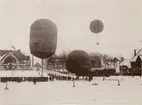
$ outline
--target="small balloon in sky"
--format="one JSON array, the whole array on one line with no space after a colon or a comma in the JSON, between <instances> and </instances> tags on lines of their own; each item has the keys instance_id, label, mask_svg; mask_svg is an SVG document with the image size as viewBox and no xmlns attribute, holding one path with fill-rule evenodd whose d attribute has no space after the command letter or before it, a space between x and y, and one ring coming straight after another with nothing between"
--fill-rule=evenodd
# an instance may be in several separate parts
<instances>
[{"instance_id":1,"label":"small balloon in sky","mask_svg":"<svg viewBox=\"0 0 142 105\"><path fill-rule=\"evenodd\" d=\"M98 33L102 32L102 31L104 27L104 25L102 21L100 20L93 20L90 24L90 28L91 32L96 33Z\"/></svg>"},{"instance_id":2,"label":"small balloon in sky","mask_svg":"<svg viewBox=\"0 0 142 105\"><path fill-rule=\"evenodd\" d=\"M55 22L54 24L51 20L45 19L40 19L38 20L37 20L31 25L30 30L30 41L29 46L30 44L30 50L31 54L37 57L42 59L47 58L51 56L55 53L57 45L57 28L55 24Z\"/></svg>"}]
</instances>

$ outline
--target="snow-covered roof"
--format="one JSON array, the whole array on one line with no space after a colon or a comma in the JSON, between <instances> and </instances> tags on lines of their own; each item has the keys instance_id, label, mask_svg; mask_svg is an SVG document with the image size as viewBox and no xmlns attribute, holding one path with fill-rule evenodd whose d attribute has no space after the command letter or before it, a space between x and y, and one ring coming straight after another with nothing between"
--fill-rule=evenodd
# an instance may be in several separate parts
<instances>
[{"instance_id":1,"label":"snow-covered roof","mask_svg":"<svg viewBox=\"0 0 142 105\"><path fill-rule=\"evenodd\" d=\"M6 57L4 56L8 54L6 52L4 55L0 56L0 60L4 59L2 58L4 57Z\"/></svg>"},{"instance_id":2,"label":"snow-covered roof","mask_svg":"<svg viewBox=\"0 0 142 105\"><path fill-rule=\"evenodd\" d=\"M139 56L142 61L142 55Z\"/></svg>"},{"instance_id":3,"label":"snow-covered roof","mask_svg":"<svg viewBox=\"0 0 142 105\"><path fill-rule=\"evenodd\" d=\"M0 54L2 58L3 55L6 55L8 53L12 53L17 57L19 61L23 61L24 60L29 61L30 60L30 56L27 56L20 51L22 50L13 50L15 51L9 50L0 50Z\"/></svg>"},{"instance_id":4,"label":"snow-covered roof","mask_svg":"<svg viewBox=\"0 0 142 105\"><path fill-rule=\"evenodd\" d=\"M130 60L125 60L121 62L120 65L120 66L124 66L131 67L130 62Z\"/></svg>"},{"instance_id":5,"label":"snow-covered roof","mask_svg":"<svg viewBox=\"0 0 142 105\"><path fill-rule=\"evenodd\" d=\"M136 56L133 57L131 61L131 62L135 62L137 59L137 57L142 55L142 49L140 49L136 55Z\"/></svg>"},{"instance_id":6,"label":"snow-covered roof","mask_svg":"<svg viewBox=\"0 0 142 105\"><path fill-rule=\"evenodd\" d=\"M114 60L119 61L121 61L121 58L117 57L115 57Z\"/></svg>"}]
</instances>

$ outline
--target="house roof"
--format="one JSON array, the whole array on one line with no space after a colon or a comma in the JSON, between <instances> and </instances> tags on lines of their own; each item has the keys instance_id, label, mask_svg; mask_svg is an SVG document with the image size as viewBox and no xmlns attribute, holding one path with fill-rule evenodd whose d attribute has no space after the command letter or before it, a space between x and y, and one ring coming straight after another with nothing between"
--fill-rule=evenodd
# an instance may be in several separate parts
<instances>
[{"instance_id":1,"label":"house roof","mask_svg":"<svg viewBox=\"0 0 142 105\"><path fill-rule=\"evenodd\" d=\"M114 60L116 61L120 61L122 60L118 57L115 57Z\"/></svg>"},{"instance_id":2,"label":"house roof","mask_svg":"<svg viewBox=\"0 0 142 105\"><path fill-rule=\"evenodd\" d=\"M142 49L140 49L136 55L136 56L133 57L131 61L132 62L136 62L137 58L137 57L142 55Z\"/></svg>"},{"instance_id":3,"label":"house roof","mask_svg":"<svg viewBox=\"0 0 142 105\"><path fill-rule=\"evenodd\" d=\"M130 62L131 61L127 59L126 61L126 59L124 60L120 63L120 66L124 66L131 67Z\"/></svg>"},{"instance_id":4,"label":"house roof","mask_svg":"<svg viewBox=\"0 0 142 105\"><path fill-rule=\"evenodd\" d=\"M2 56L11 51L9 50L0 50L0 55Z\"/></svg>"},{"instance_id":5,"label":"house roof","mask_svg":"<svg viewBox=\"0 0 142 105\"><path fill-rule=\"evenodd\" d=\"M23 54L20 50L13 51L9 50L0 50L0 53L1 57L2 57L10 52L11 52L16 56L19 61L25 61L23 60L29 61L30 60L30 56L27 56Z\"/></svg>"},{"instance_id":6,"label":"house roof","mask_svg":"<svg viewBox=\"0 0 142 105\"><path fill-rule=\"evenodd\" d=\"M5 54L1 56L0 55L0 60L2 60L7 54L8 53Z\"/></svg>"},{"instance_id":7,"label":"house roof","mask_svg":"<svg viewBox=\"0 0 142 105\"><path fill-rule=\"evenodd\" d=\"M34 65L32 66L34 67L42 67L40 63L38 62Z\"/></svg>"},{"instance_id":8,"label":"house roof","mask_svg":"<svg viewBox=\"0 0 142 105\"><path fill-rule=\"evenodd\" d=\"M12 51L15 56L21 61L25 61L23 60L29 61L30 60L30 56L28 56L24 55L21 51L17 50L19 51Z\"/></svg>"},{"instance_id":9,"label":"house roof","mask_svg":"<svg viewBox=\"0 0 142 105\"><path fill-rule=\"evenodd\" d=\"M139 56L142 61L142 55Z\"/></svg>"}]
</instances>

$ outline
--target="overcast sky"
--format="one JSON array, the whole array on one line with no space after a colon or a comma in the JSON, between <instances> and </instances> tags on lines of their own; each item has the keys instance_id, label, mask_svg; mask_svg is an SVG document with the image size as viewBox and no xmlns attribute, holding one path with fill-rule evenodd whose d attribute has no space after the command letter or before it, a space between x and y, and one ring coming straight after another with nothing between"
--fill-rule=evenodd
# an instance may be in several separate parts
<instances>
[{"instance_id":1,"label":"overcast sky","mask_svg":"<svg viewBox=\"0 0 142 105\"><path fill-rule=\"evenodd\" d=\"M50 19L57 25L58 29L58 42L57 49L56 53L60 53L64 50L67 51L71 50L78 49L84 50L88 52L96 52L107 53L114 56L120 54L127 58L129 58L132 56L134 48L142 48L142 42L140 42L142 39L142 0L0 0L0 49L10 49L13 44L17 49L21 49L24 53L30 54L29 45L29 39L30 25L36 20L42 18ZM104 30L98 34L99 38L100 45L96 46L97 39L96 35L91 32L89 28L89 23L95 19L101 19L104 24Z\"/></svg>"}]
</instances>

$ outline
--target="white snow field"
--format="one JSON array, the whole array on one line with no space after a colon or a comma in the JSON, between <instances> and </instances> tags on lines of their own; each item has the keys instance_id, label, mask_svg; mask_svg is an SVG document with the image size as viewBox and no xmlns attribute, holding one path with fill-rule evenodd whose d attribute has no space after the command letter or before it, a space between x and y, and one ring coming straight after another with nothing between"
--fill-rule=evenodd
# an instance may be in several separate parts
<instances>
[{"instance_id":1,"label":"white snow field","mask_svg":"<svg viewBox=\"0 0 142 105\"><path fill-rule=\"evenodd\" d=\"M24 82L22 83L8 82L8 90L5 90L6 83L0 83L0 105L142 105L142 78L138 77L132 77L116 76L118 77L113 76L112 77L108 77L103 81L103 77L94 77L93 81L89 82L84 80L85 81L75 81L75 87L73 87L73 82L71 81L56 81L58 80L53 81L43 82L39 82L35 85L31 82L32 83ZM120 80L120 86L117 86L118 82L117 79Z\"/></svg>"},{"instance_id":2,"label":"white snow field","mask_svg":"<svg viewBox=\"0 0 142 105\"><path fill-rule=\"evenodd\" d=\"M28 71L18 70L12 70L14 71L10 70L6 71L4 70L0 70L0 77L9 77L7 76L11 77L15 76L22 77L40 77L41 75L41 71L32 70ZM50 76L47 74L51 74L63 76L69 76L67 74L63 74L56 71L49 70L45 70L44 68L43 75L43 76L47 76L45 77ZM69 75L72 76L74 75Z\"/></svg>"}]
</instances>

